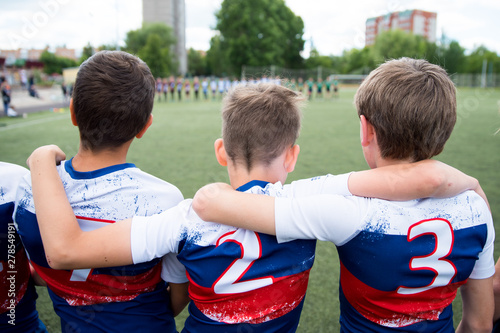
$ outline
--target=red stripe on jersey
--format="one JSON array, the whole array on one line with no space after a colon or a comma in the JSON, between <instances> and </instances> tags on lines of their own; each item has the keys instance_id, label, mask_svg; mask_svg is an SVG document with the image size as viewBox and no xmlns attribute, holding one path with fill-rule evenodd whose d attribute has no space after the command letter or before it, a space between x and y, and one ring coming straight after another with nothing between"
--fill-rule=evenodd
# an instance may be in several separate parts
<instances>
[{"instance_id":1,"label":"red stripe on jersey","mask_svg":"<svg viewBox=\"0 0 500 333\"><path fill-rule=\"evenodd\" d=\"M114 223L117 221L111 220L101 219L85 217L81 216L76 216L77 219L85 220L90 221L100 222L107 223Z\"/></svg>"},{"instance_id":2,"label":"red stripe on jersey","mask_svg":"<svg viewBox=\"0 0 500 333\"><path fill-rule=\"evenodd\" d=\"M15 255L9 255L7 261L0 261L0 313L4 313L13 306L11 302L13 300L15 305L17 305L26 292L31 274L27 257L24 248L20 248Z\"/></svg>"},{"instance_id":3,"label":"red stripe on jersey","mask_svg":"<svg viewBox=\"0 0 500 333\"><path fill-rule=\"evenodd\" d=\"M383 326L392 327L402 327L417 323L426 320L437 320L439 316L445 308L451 304L455 297L457 289L467 281L452 284L442 287L437 287L415 294L398 294L396 290L388 292L375 289L367 285L362 282L349 272L347 268L341 262L341 282L342 290L350 305L356 309L363 316L371 321Z\"/></svg>"},{"instance_id":4,"label":"red stripe on jersey","mask_svg":"<svg viewBox=\"0 0 500 333\"><path fill-rule=\"evenodd\" d=\"M187 276L190 282L189 287L189 294L198 309L209 318L215 321L231 324L244 322L254 324L265 322L282 316L296 308L304 298L306 293L310 270L298 274L279 278L274 278L274 283L271 285L243 293L225 294L221 295L215 294L213 287L209 288L203 287L195 283L187 272Z\"/></svg>"},{"instance_id":5,"label":"red stripe on jersey","mask_svg":"<svg viewBox=\"0 0 500 333\"><path fill-rule=\"evenodd\" d=\"M56 270L39 266L33 262L33 266L37 272L55 294L64 299L72 306L79 306L103 303L128 301L133 299L142 293L153 291L161 280L161 263L157 264L151 269L141 274L133 276L118 276L103 274L92 274L91 270L84 280L75 281L72 277L75 271L61 270Z\"/></svg>"}]
</instances>

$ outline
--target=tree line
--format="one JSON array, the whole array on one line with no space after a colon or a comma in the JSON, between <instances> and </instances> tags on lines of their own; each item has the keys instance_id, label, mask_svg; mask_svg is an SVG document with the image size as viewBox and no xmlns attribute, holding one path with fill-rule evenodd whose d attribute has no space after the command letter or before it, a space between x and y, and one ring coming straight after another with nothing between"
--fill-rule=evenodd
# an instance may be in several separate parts
<instances>
[{"instance_id":1,"label":"tree line","mask_svg":"<svg viewBox=\"0 0 500 333\"><path fill-rule=\"evenodd\" d=\"M429 42L424 37L397 30L386 31L378 35L374 45L358 49L345 50L340 56L320 55L316 49L311 50L309 57L305 59L300 55L304 49L304 22L288 8L283 0L224 0L219 11L215 13L217 34L211 39L209 51L188 50L188 76L234 76L239 77L243 66L276 66L293 69L305 68L310 69L319 67L328 68L339 74L367 74L385 60L403 57L423 58L446 69L450 73L481 73L485 68L488 73L500 73L500 57L496 52L489 50L484 46L479 46L467 54L465 49L457 41L449 40L444 36L437 42ZM161 23L145 24L139 29L127 32L123 50L137 55L147 63L155 77L164 77L178 74L178 62L173 51L176 41L171 28ZM89 44L84 48L79 62L55 56L48 51L44 52L40 60L45 63L45 73L61 73L63 68L76 66L92 55L96 49L117 49L112 45L103 45L95 49Z\"/></svg>"}]
</instances>

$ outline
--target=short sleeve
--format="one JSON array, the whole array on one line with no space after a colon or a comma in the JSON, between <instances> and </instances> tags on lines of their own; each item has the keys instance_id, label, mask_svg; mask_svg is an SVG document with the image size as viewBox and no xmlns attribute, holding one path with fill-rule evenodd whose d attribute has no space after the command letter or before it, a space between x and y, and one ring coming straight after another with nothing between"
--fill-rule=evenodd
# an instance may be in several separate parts
<instances>
[{"instance_id":1,"label":"short sleeve","mask_svg":"<svg viewBox=\"0 0 500 333\"><path fill-rule=\"evenodd\" d=\"M331 174L295 181L288 185L283 186L288 192L288 196L293 197L299 197L322 194L334 194L346 196L350 196L351 194L348 188L348 180L351 173L345 173L347 174L335 175L331 175Z\"/></svg>"},{"instance_id":2,"label":"short sleeve","mask_svg":"<svg viewBox=\"0 0 500 333\"><path fill-rule=\"evenodd\" d=\"M182 283L189 282L186 275L186 271L185 267L181 264L177 258L175 253L170 253L165 255L162 259L162 267L161 276L163 280L167 282L178 283Z\"/></svg>"},{"instance_id":3,"label":"short sleeve","mask_svg":"<svg viewBox=\"0 0 500 333\"><path fill-rule=\"evenodd\" d=\"M324 194L320 195L297 198L276 198L275 205L275 213L276 235L279 242L284 242L296 239L315 239L325 241L330 241L337 245L341 245L351 238L359 228L363 216L365 216L369 206L370 199L352 196L348 197L338 195Z\"/></svg>"},{"instance_id":4,"label":"short sleeve","mask_svg":"<svg viewBox=\"0 0 500 333\"><path fill-rule=\"evenodd\" d=\"M184 228L186 219L186 212L190 205L192 200L186 200L176 206L159 214L145 217L136 216L132 219L131 232L131 244L132 256L134 264L150 261L151 259L162 257L168 253L176 253L178 250L178 246L182 232L182 228Z\"/></svg>"},{"instance_id":5,"label":"short sleeve","mask_svg":"<svg viewBox=\"0 0 500 333\"><path fill-rule=\"evenodd\" d=\"M485 246L483 247L483 251L478 255L479 259L477 260L473 270L469 277L473 279L483 279L491 277L495 272L494 249L495 231L491 214L483 199L478 196L474 195L474 200L479 202L481 208L482 207L480 216L484 218L487 225L487 233L488 233Z\"/></svg>"}]
</instances>

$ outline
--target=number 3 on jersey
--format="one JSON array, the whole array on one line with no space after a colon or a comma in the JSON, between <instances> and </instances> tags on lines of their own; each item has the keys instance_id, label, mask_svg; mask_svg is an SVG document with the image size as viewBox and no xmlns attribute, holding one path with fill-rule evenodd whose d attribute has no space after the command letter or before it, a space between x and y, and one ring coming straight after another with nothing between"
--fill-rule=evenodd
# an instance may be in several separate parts
<instances>
[{"instance_id":1,"label":"number 3 on jersey","mask_svg":"<svg viewBox=\"0 0 500 333\"><path fill-rule=\"evenodd\" d=\"M233 242L240 246L241 252L241 257L233 261L229 267L224 272L215 282L213 287L216 294L225 294L242 293L264 287L273 284L273 277L267 277L244 281L240 281L244 275L251 267L254 261L260 258L262 254L262 251L260 239L257 233L245 231L244 239L238 239L237 235L235 235L236 231L234 231L221 236L218 240L216 246L219 246L226 242Z\"/></svg>"},{"instance_id":2,"label":"number 3 on jersey","mask_svg":"<svg viewBox=\"0 0 500 333\"><path fill-rule=\"evenodd\" d=\"M449 221L439 218L424 220L414 224L408 229L408 241L410 242L419 237L425 235L430 235L434 236L435 242L435 246L434 251L427 255L412 258L409 265L411 270L430 270L434 272L435 276L433 280L429 285L421 287L399 287L396 293L406 295L419 293L434 288L448 285L452 280L456 274L456 268L451 261L445 259L452 251L454 240L454 236L453 229Z\"/></svg>"}]
</instances>

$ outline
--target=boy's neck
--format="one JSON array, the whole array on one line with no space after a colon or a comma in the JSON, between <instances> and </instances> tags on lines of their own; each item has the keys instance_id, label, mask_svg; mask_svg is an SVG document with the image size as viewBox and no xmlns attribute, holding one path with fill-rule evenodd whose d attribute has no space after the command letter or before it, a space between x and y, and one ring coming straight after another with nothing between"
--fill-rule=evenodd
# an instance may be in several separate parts
<instances>
[{"instance_id":1,"label":"boy's neck","mask_svg":"<svg viewBox=\"0 0 500 333\"><path fill-rule=\"evenodd\" d=\"M104 149L97 152L91 150L85 149L80 145L78 153L73 157L72 164L73 168L77 171L84 172L92 171L115 165L126 163L126 158L127 154L130 144L125 144L117 148L111 149Z\"/></svg>"},{"instance_id":2,"label":"boy's neck","mask_svg":"<svg viewBox=\"0 0 500 333\"><path fill-rule=\"evenodd\" d=\"M402 160L394 159L387 159L381 158L376 161L376 165L375 168L393 165L404 164L412 163L413 161L409 159Z\"/></svg>"},{"instance_id":3,"label":"boy's neck","mask_svg":"<svg viewBox=\"0 0 500 333\"><path fill-rule=\"evenodd\" d=\"M287 173L283 173L281 169L273 167L272 165L268 166L261 166L263 165L254 166L249 172L247 168L241 165L232 165L228 164L228 173L231 186L236 189L249 182L255 180L259 180L274 183L279 182L284 183L286 180Z\"/></svg>"}]
</instances>

